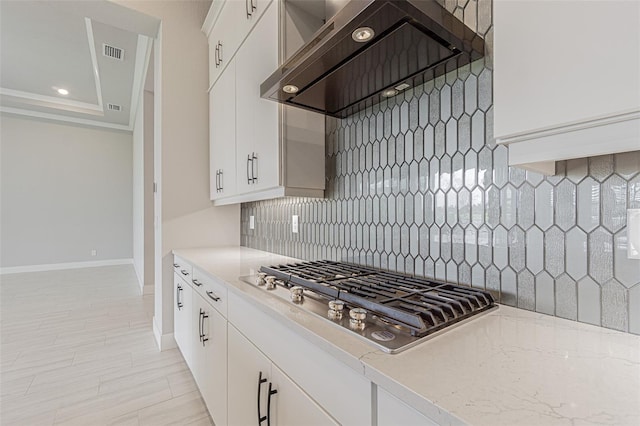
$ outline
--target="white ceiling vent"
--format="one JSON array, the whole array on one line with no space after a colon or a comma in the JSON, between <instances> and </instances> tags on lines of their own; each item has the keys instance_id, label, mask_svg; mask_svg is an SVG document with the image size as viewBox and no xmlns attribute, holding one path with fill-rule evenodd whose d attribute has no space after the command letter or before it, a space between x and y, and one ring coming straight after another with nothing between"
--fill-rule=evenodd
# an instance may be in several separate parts
<instances>
[{"instance_id":1,"label":"white ceiling vent","mask_svg":"<svg viewBox=\"0 0 640 426\"><path fill-rule=\"evenodd\" d=\"M103 44L103 54L104 56L123 61L124 57L124 50L120 48L112 46L107 44Z\"/></svg>"},{"instance_id":2,"label":"white ceiling vent","mask_svg":"<svg viewBox=\"0 0 640 426\"><path fill-rule=\"evenodd\" d=\"M107 104L108 110L112 111L116 111L117 112L121 111L121 106L116 104L109 103Z\"/></svg>"}]
</instances>

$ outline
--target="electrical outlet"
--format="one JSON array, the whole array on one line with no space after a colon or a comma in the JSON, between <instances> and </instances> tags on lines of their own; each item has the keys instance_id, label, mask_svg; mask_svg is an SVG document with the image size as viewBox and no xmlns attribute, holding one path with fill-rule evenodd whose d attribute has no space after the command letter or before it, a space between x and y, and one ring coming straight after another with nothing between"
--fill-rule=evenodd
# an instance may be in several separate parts
<instances>
[{"instance_id":1,"label":"electrical outlet","mask_svg":"<svg viewBox=\"0 0 640 426\"><path fill-rule=\"evenodd\" d=\"M627 255L629 259L640 259L640 209L627 209L627 241L628 251Z\"/></svg>"},{"instance_id":2,"label":"electrical outlet","mask_svg":"<svg viewBox=\"0 0 640 426\"><path fill-rule=\"evenodd\" d=\"M251 230L255 229L255 219L253 215L252 214L249 218L249 229Z\"/></svg>"},{"instance_id":3,"label":"electrical outlet","mask_svg":"<svg viewBox=\"0 0 640 426\"><path fill-rule=\"evenodd\" d=\"M92 251L91 249L91 256L96 256L97 254L97 250L93 249Z\"/></svg>"},{"instance_id":4,"label":"electrical outlet","mask_svg":"<svg viewBox=\"0 0 640 426\"><path fill-rule=\"evenodd\" d=\"M298 233L298 224L299 226L298 219L298 215L293 215L292 218L292 232L294 233Z\"/></svg>"}]
</instances>

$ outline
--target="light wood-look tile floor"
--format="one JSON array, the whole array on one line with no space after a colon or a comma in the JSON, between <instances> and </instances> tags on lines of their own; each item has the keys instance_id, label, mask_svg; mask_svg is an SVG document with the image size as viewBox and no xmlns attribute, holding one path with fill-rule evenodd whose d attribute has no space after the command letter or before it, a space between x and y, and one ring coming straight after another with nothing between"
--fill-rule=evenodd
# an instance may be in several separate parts
<instances>
[{"instance_id":1,"label":"light wood-look tile floor","mask_svg":"<svg viewBox=\"0 0 640 426\"><path fill-rule=\"evenodd\" d=\"M0 332L1 336L0 365L0 425L83 425L212 425L211 420L191 374L177 349L159 352L152 333L153 295L141 296L133 268L129 265L6 275L0 277Z\"/></svg>"}]
</instances>

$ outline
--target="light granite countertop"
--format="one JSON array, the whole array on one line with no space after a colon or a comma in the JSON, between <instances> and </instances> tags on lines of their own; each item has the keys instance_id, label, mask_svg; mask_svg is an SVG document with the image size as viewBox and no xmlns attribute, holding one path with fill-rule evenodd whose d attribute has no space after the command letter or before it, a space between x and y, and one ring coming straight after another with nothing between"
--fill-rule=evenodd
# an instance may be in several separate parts
<instances>
[{"instance_id":1,"label":"light granite countertop","mask_svg":"<svg viewBox=\"0 0 640 426\"><path fill-rule=\"evenodd\" d=\"M482 425L584 425L595 424L640 425L640 336L628 334L501 305L498 309L452 329L399 354L389 355L344 331L327 325L326 321L241 281L239 277L256 273L260 266L297 261L291 258L243 247L173 250L176 254L204 272L228 283L231 291L244 295L259 308L289 325L300 334L374 382L440 424L464 423Z\"/></svg>"}]
</instances>

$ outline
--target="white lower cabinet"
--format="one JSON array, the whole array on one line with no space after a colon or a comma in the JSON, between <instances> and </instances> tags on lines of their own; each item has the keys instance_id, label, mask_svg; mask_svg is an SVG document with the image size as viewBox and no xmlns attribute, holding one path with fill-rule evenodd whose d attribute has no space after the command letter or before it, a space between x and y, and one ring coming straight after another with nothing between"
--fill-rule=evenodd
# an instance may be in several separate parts
<instances>
[{"instance_id":1,"label":"white lower cabinet","mask_svg":"<svg viewBox=\"0 0 640 426\"><path fill-rule=\"evenodd\" d=\"M233 325L229 325L228 344L229 355L228 412L228 424L232 426L258 425L263 424L269 425L290 426L303 425L307 426L322 425L334 425L339 424L319 406L299 387L237 330Z\"/></svg>"},{"instance_id":2,"label":"white lower cabinet","mask_svg":"<svg viewBox=\"0 0 640 426\"><path fill-rule=\"evenodd\" d=\"M407 426L437 426L437 423L424 415L378 386L377 399L377 426L396 426L400 425Z\"/></svg>"},{"instance_id":3,"label":"white lower cabinet","mask_svg":"<svg viewBox=\"0 0 640 426\"><path fill-rule=\"evenodd\" d=\"M192 335L193 361L191 369L201 394L216 425L222 425L227 424L227 320L198 293L194 293L193 298L192 325Z\"/></svg>"},{"instance_id":4,"label":"white lower cabinet","mask_svg":"<svg viewBox=\"0 0 640 426\"><path fill-rule=\"evenodd\" d=\"M192 304L193 292L191 286L184 281L176 272L174 276L174 334L177 345L189 367L193 369L192 344L192 313L193 309Z\"/></svg>"}]
</instances>

